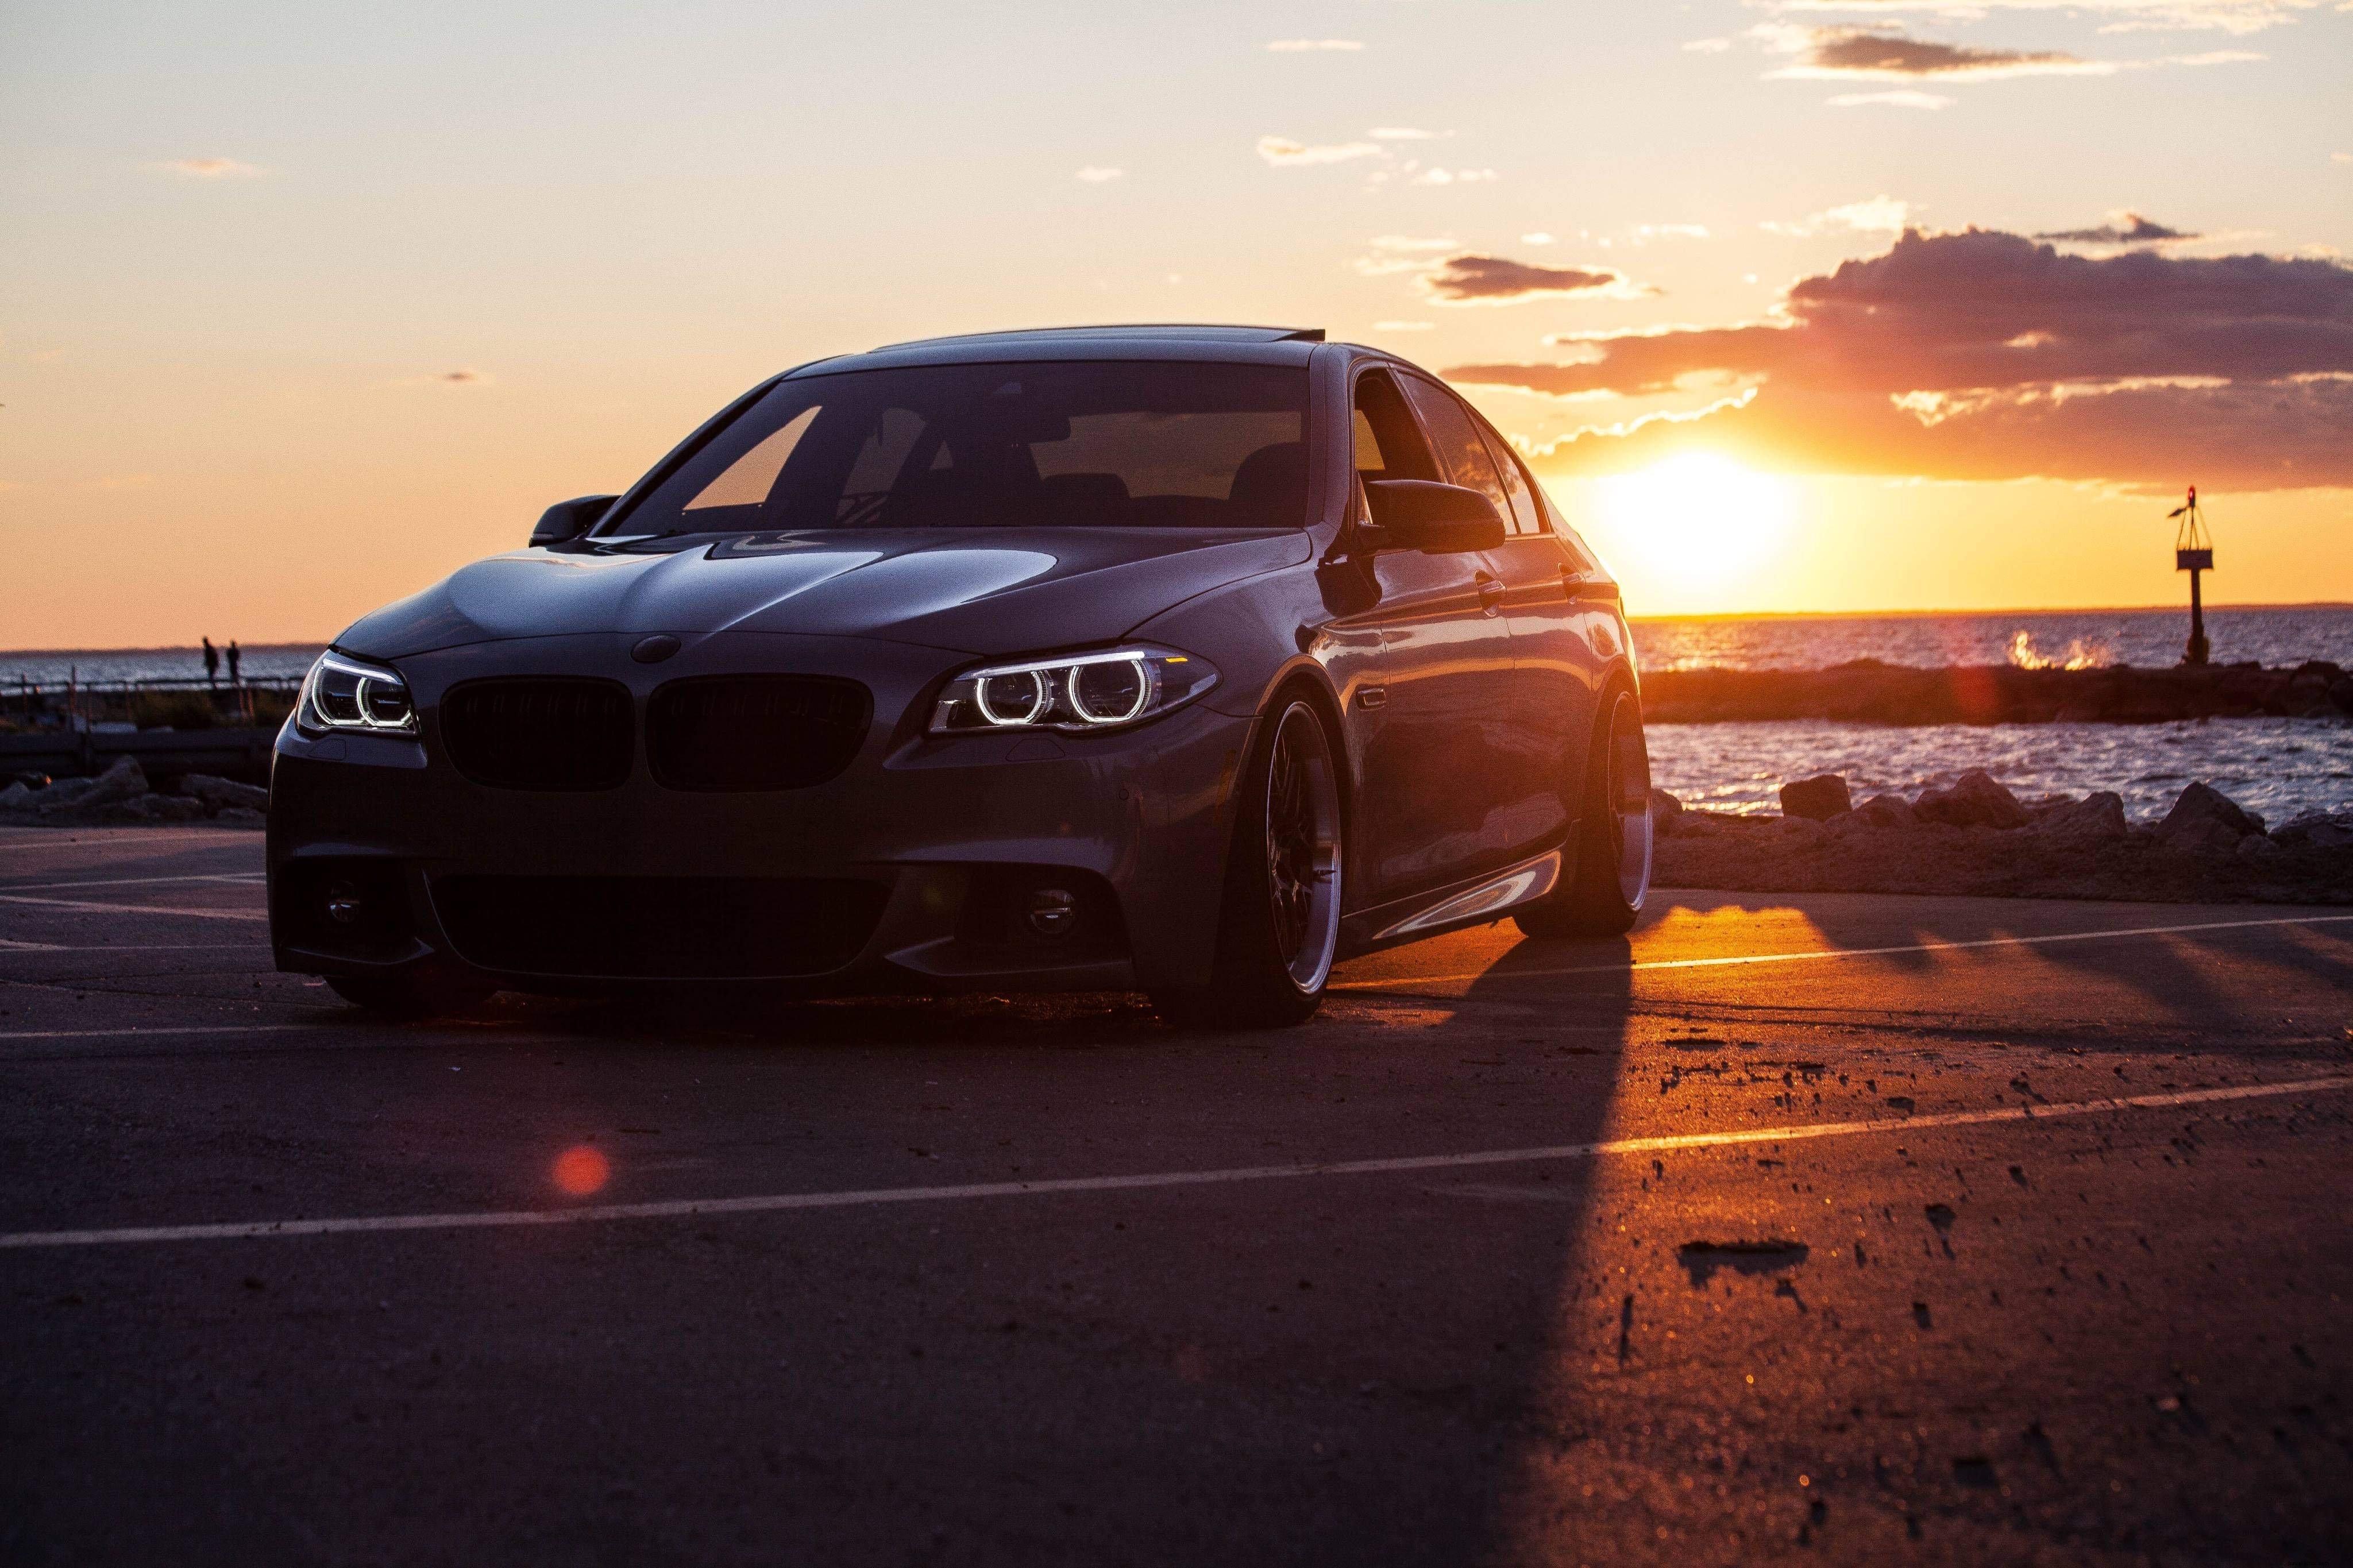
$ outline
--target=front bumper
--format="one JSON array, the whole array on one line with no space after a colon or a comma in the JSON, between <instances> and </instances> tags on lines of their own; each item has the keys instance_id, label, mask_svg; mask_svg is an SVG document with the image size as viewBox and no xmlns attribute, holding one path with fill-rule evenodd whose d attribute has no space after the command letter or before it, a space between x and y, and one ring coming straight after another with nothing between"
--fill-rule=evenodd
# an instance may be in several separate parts
<instances>
[{"instance_id":1,"label":"front bumper","mask_svg":"<svg viewBox=\"0 0 2353 1568\"><path fill-rule=\"evenodd\" d=\"M280 970L342 976L385 975L422 967L453 970L515 989L596 989L625 983L759 984L815 994L964 989L1121 989L1204 984L1211 968L1228 824L1223 797L1247 748L1250 722L1197 703L1134 730L1104 735L924 736L919 720L942 679L966 661L944 651L867 639L727 633L688 638L678 656L650 668L630 660L633 636L584 635L473 645L396 660L420 713L419 739L304 735L289 724L276 745L269 834L272 940ZM658 784L644 758L642 713L657 687L691 676L764 672L849 676L872 689L874 723L847 770L807 789L737 794L691 794ZM461 775L444 750L438 717L441 695L467 679L523 675L594 675L628 686L641 720L635 764L619 787L574 793L486 787ZM611 921L660 921L669 908L760 948L766 889L797 901L795 914L775 924L774 965L735 952L700 974L692 952L636 963L634 944L521 940L516 903L471 896L481 888L529 889L553 929L598 932L582 900L611 900ZM1081 919L1065 937L1039 937L1005 911L1026 886L1074 888ZM366 917L345 926L321 913L329 889L364 905Z\"/></svg>"}]
</instances>

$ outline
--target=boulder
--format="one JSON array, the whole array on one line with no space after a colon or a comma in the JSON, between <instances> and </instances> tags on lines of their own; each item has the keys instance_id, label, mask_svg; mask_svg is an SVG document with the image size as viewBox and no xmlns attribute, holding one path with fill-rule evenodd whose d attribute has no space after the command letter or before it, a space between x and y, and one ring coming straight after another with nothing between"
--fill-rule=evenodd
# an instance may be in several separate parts
<instances>
[{"instance_id":1,"label":"boulder","mask_svg":"<svg viewBox=\"0 0 2353 1568\"><path fill-rule=\"evenodd\" d=\"M192 773L182 779L182 791L216 808L234 806L266 811L269 801L268 791L264 788L216 776Z\"/></svg>"},{"instance_id":2,"label":"boulder","mask_svg":"<svg viewBox=\"0 0 2353 1568\"><path fill-rule=\"evenodd\" d=\"M64 780L42 792L36 805L44 812L69 809L84 809L126 802L150 793L148 782L136 759L126 757L120 758L94 780ZM60 794L72 786L70 794Z\"/></svg>"},{"instance_id":3,"label":"boulder","mask_svg":"<svg viewBox=\"0 0 2353 1568\"><path fill-rule=\"evenodd\" d=\"M1675 831L1684 809L1677 797L1663 790L1653 787L1650 792L1650 814L1654 832L1661 836L1670 835Z\"/></svg>"},{"instance_id":4,"label":"boulder","mask_svg":"<svg viewBox=\"0 0 2353 1568\"><path fill-rule=\"evenodd\" d=\"M2194 782L2186 787L2166 817L2157 826L2159 838L2189 848L2211 845L2232 848L2241 837L2263 832L2263 822L2202 782ZM2228 834L2226 841L2211 828Z\"/></svg>"},{"instance_id":5,"label":"boulder","mask_svg":"<svg viewBox=\"0 0 2353 1568\"><path fill-rule=\"evenodd\" d=\"M1914 804L1914 810L1922 819L1961 826L1979 826L2005 829L2025 826L2031 818L2012 794L1981 769L1966 772L1948 788L1927 790Z\"/></svg>"},{"instance_id":6,"label":"boulder","mask_svg":"<svg viewBox=\"0 0 2353 1568\"><path fill-rule=\"evenodd\" d=\"M1889 793L1871 797L1854 809L1853 816L1862 823L1874 827L1899 828L1915 826L1920 820L1913 806L1900 796Z\"/></svg>"},{"instance_id":7,"label":"boulder","mask_svg":"<svg viewBox=\"0 0 2353 1568\"><path fill-rule=\"evenodd\" d=\"M2353 809L2332 813L2314 811L2300 814L2272 833L2271 837L2281 845L2295 847L2336 848L2353 847Z\"/></svg>"},{"instance_id":8,"label":"boulder","mask_svg":"<svg viewBox=\"0 0 2353 1568\"><path fill-rule=\"evenodd\" d=\"M2129 832L2120 795L2112 792L2097 792L2082 799L2064 804L2043 814L2032 826L2035 833L2059 842L2085 843L2124 838Z\"/></svg>"},{"instance_id":9,"label":"boulder","mask_svg":"<svg viewBox=\"0 0 2353 1568\"><path fill-rule=\"evenodd\" d=\"M0 789L0 810L28 808L36 791L22 781L13 782L5 789Z\"/></svg>"},{"instance_id":10,"label":"boulder","mask_svg":"<svg viewBox=\"0 0 2353 1568\"><path fill-rule=\"evenodd\" d=\"M242 806L231 806L220 810L214 820L224 826L258 828L267 826L267 817L263 812Z\"/></svg>"},{"instance_id":11,"label":"boulder","mask_svg":"<svg viewBox=\"0 0 2353 1568\"><path fill-rule=\"evenodd\" d=\"M205 804L193 796L175 795L169 795L151 793L120 804L116 809L120 815L135 820L175 822L202 820L206 813Z\"/></svg>"},{"instance_id":12,"label":"boulder","mask_svg":"<svg viewBox=\"0 0 2353 1568\"><path fill-rule=\"evenodd\" d=\"M1783 813L1786 816L1824 821L1852 810L1852 802L1847 783L1841 775L1824 774L1783 784L1778 793Z\"/></svg>"}]
</instances>

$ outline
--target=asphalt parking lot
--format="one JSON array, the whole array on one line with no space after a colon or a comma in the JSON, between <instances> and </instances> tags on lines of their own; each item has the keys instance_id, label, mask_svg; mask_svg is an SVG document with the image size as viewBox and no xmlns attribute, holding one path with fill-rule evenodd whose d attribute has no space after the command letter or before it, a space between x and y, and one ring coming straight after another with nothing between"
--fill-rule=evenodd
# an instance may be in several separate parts
<instances>
[{"instance_id":1,"label":"asphalt parking lot","mask_svg":"<svg viewBox=\"0 0 2353 1568\"><path fill-rule=\"evenodd\" d=\"M893 1563L2314 1562L2353 1556L2352 1257L2353 915L2325 910L1666 892L1627 942L1526 942L1504 924L1352 963L1317 1022L1284 1035L1180 1035L1129 997L904 999L704 1013L505 996L459 1022L385 1025L269 966L258 834L187 828L0 832L0 1555L9 1563Z\"/></svg>"}]
</instances>

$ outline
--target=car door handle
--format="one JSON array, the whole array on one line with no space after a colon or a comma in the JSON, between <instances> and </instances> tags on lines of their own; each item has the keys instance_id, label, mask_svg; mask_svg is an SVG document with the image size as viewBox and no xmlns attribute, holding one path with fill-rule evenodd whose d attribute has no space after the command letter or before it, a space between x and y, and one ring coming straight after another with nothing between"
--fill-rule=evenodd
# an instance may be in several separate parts
<instances>
[{"instance_id":1,"label":"car door handle","mask_svg":"<svg viewBox=\"0 0 2353 1568\"><path fill-rule=\"evenodd\" d=\"M1498 613L1508 593L1505 584L1482 572L1477 578L1477 589L1483 613L1492 616Z\"/></svg>"},{"instance_id":2,"label":"car door handle","mask_svg":"<svg viewBox=\"0 0 2353 1568\"><path fill-rule=\"evenodd\" d=\"M1564 566L1560 574L1565 594L1570 600L1615 602L1620 598L1620 590L1617 584L1607 579L1585 577Z\"/></svg>"}]
</instances>

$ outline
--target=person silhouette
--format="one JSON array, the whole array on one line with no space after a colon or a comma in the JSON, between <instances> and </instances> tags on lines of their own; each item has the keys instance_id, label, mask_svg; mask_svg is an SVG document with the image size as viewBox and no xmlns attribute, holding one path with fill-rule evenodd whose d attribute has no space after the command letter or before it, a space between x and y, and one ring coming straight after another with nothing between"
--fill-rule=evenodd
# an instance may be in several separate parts
<instances>
[{"instance_id":1,"label":"person silhouette","mask_svg":"<svg viewBox=\"0 0 2353 1568\"><path fill-rule=\"evenodd\" d=\"M206 680L210 684L216 680L218 668L219 654L208 637L202 638L202 661Z\"/></svg>"},{"instance_id":2,"label":"person silhouette","mask_svg":"<svg viewBox=\"0 0 2353 1568\"><path fill-rule=\"evenodd\" d=\"M232 685L239 684L240 649L233 638L227 645L226 652L228 678Z\"/></svg>"}]
</instances>

